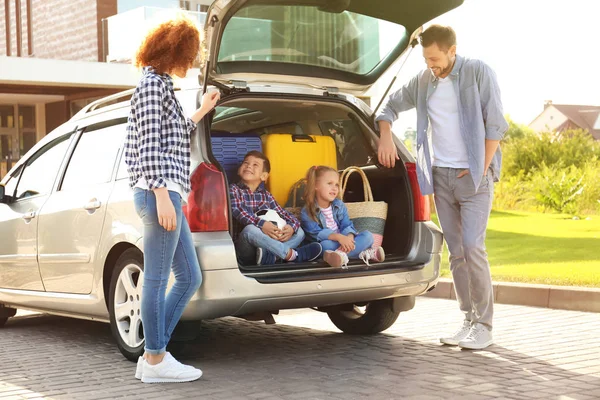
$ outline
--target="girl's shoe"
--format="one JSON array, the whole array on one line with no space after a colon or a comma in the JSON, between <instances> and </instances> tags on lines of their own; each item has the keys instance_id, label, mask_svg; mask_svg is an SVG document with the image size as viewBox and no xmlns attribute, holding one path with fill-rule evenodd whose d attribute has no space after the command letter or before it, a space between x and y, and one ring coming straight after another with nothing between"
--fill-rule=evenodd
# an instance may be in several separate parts
<instances>
[{"instance_id":1,"label":"girl's shoe","mask_svg":"<svg viewBox=\"0 0 600 400\"><path fill-rule=\"evenodd\" d=\"M324 254L324 260L331 266L337 268L347 268L348 263L349 261L347 253L337 250L333 251L327 250Z\"/></svg>"},{"instance_id":2,"label":"girl's shoe","mask_svg":"<svg viewBox=\"0 0 600 400\"><path fill-rule=\"evenodd\" d=\"M370 261L377 262L383 262L385 259L385 253L382 247L378 247L376 248L371 248L363 251L359 254L359 258L368 266L370 266Z\"/></svg>"}]
</instances>

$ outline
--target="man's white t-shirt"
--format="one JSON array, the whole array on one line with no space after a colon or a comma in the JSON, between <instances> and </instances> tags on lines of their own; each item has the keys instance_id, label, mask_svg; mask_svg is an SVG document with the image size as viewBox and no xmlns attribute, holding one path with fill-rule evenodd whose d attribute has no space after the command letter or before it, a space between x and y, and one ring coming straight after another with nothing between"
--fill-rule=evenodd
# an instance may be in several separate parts
<instances>
[{"instance_id":1,"label":"man's white t-shirt","mask_svg":"<svg viewBox=\"0 0 600 400\"><path fill-rule=\"evenodd\" d=\"M458 107L458 99L454 89L452 80L448 77L438 79L437 87L429 98L427 106L429 118L432 129L433 165L439 167L462 168L469 168L467 149L461 134Z\"/></svg>"}]
</instances>

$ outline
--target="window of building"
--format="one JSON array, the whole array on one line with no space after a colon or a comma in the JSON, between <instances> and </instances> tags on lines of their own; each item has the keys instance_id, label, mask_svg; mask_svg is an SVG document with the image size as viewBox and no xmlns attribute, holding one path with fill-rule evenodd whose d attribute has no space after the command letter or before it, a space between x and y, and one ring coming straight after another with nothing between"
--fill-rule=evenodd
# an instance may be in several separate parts
<instances>
[{"instance_id":1,"label":"window of building","mask_svg":"<svg viewBox=\"0 0 600 400\"><path fill-rule=\"evenodd\" d=\"M24 155L36 144L36 117L35 106L28 106L18 105L19 127L20 156Z\"/></svg>"},{"instance_id":2,"label":"window of building","mask_svg":"<svg viewBox=\"0 0 600 400\"><path fill-rule=\"evenodd\" d=\"M70 160L62 183L61 190L65 190L74 189L86 186L105 183L110 181L119 149L125 135L126 127L121 124L102 129L99 129L83 133L80 138Z\"/></svg>"}]
</instances>

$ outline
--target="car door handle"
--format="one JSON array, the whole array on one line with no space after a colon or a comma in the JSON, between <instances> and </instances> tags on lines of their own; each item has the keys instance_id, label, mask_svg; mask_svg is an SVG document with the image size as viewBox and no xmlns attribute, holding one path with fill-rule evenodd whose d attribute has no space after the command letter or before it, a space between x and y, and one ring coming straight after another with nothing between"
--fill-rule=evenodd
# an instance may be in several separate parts
<instances>
[{"instance_id":1,"label":"car door handle","mask_svg":"<svg viewBox=\"0 0 600 400\"><path fill-rule=\"evenodd\" d=\"M28 211L27 213L23 214L22 218L27 221L30 221L31 219L35 218L36 215L35 211Z\"/></svg>"},{"instance_id":2,"label":"car door handle","mask_svg":"<svg viewBox=\"0 0 600 400\"><path fill-rule=\"evenodd\" d=\"M84 209L88 211L92 211L97 209L101 207L101 202L98 200L95 199L90 201L84 205Z\"/></svg>"}]
</instances>

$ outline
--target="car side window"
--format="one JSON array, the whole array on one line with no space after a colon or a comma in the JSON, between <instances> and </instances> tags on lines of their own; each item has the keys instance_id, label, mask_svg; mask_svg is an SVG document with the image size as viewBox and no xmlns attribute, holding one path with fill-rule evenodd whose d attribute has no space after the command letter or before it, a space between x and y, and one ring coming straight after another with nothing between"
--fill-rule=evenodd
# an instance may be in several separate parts
<instances>
[{"instance_id":1,"label":"car side window","mask_svg":"<svg viewBox=\"0 0 600 400\"><path fill-rule=\"evenodd\" d=\"M85 131L81 134L67 167L63 181L60 190L69 190L92 185L105 183L110 181L120 147L122 143L125 133L125 125L121 124L90 131Z\"/></svg>"},{"instance_id":2,"label":"car side window","mask_svg":"<svg viewBox=\"0 0 600 400\"><path fill-rule=\"evenodd\" d=\"M57 174L65 156L72 138L73 134L68 134L56 139L45 146L32 156L27 161L17 186L15 200L20 200L32 196L48 194L52 190Z\"/></svg>"},{"instance_id":3,"label":"car side window","mask_svg":"<svg viewBox=\"0 0 600 400\"><path fill-rule=\"evenodd\" d=\"M373 164L374 160L373 152L369 150L369 144L359 126L354 120L349 119L345 120L321 121L319 124L322 134L334 138L338 152L338 168L343 169L352 166L364 166Z\"/></svg>"}]
</instances>

